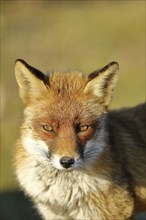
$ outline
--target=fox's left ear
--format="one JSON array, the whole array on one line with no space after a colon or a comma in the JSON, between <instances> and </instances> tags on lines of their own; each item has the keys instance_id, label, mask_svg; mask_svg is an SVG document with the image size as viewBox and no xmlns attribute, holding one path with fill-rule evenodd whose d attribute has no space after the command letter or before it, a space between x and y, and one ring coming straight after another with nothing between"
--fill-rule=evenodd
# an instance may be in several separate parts
<instances>
[{"instance_id":1,"label":"fox's left ear","mask_svg":"<svg viewBox=\"0 0 146 220\"><path fill-rule=\"evenodd\" d=\"M40 71L36 69L28 64L23 60L22 59L18 59L15 63L15 74L17 82L19 86L19 91L20 97L25 106L29 104L32 101L37 99L38 101L40 98L40 97L45 95L47 91L48 81L47 77Z\"/></svg>"},{"instance_id":2,"label":"fox's left ear","mask_svg":"<svg viewBox=\"0 0 146 220\"><path fill-rule=\"evenodd\" d=\"M101 69L98 70L90 74L89 74L87 83L84 90L84 93L92 93L96 98L97 96L97 100L105 106L108 106L110 103L112 99L114 89L116 85L118 78L118 74L119 66L117 62L112 62L110 63Z\"/></svg>"}]
</instances>

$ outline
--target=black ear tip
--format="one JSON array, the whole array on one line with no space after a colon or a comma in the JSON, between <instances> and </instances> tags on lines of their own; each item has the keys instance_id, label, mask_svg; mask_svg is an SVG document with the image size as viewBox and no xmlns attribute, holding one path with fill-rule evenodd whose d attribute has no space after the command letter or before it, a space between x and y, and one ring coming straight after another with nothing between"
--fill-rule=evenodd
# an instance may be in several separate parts
<instances>
[{"instance_id":1,"label":"black ear tip","mask_svg":"<svg viewBox=\"0 0 146 220\"><path fill-rule=\"evenodd\" d=\"M119 69L119 65L118 62L114 61L111 62L107 64L107 65L102 68L98 69L95 71L89 74L88 79L90 80L104 72L110 68L111 68L116 71L120 70Z\"/></svg>"},{"instance_id":2,"label":"black ear tip","mask_svg":"<svg viewBox=\"0 0 146 220\"><path fill-rule=\"evenodd\" d=\"M15 65L20 62L22 64L27 68L29 69L31 67L27 64L29 63L27 63L22 59L18 59L15 61Z\"/></svg>"},{"instance_id":3,"label":"black ear tip","mask_svg":"<svg viewBox=\"0 0 146 220\"><path fill-rule=\"evenodd\" d=\"M118 67L119 67L119 63L117 61L113 61L111 62L106 66L110 66L108 67L115 65Z\"/></svg>"},{"instance_id":4,"label":"black ear tip","mask_svg":"<svg viewBox=\"0 0 146 220\"><path fill-rule=\"evenodd\" d=\"M17 62L23 63L21 64L27 65L27 63L22 59L16 59L15 61L15 65Z\"/></svg>"},{"instance_id":5,"label":"black ear tip","mask_svg":"<svg viewBox=\"0 0 146 220\"><path fill-rule=\"evenodd\" d=\"M109 63L99 71L102 72L108 70L110 67L114 69L118 69L117 70L119 69L119 65L118 62L114 61L113 61Z\"/></svg>"},{"instance_id":6,"label":"black ear tip","mask_svg":"<svg viewBox=\"0 0 146 220\"><path fill-rule=\"evenodd\" d=\"M114 64L118 64L118 62L116 61L112 61L109 63Z\"/></svg>"}]
</instances>

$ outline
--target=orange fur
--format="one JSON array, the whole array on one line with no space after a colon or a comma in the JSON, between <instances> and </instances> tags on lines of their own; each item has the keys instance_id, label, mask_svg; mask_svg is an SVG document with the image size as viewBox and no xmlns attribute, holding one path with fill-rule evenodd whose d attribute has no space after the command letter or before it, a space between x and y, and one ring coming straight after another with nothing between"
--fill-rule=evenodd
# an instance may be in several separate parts
<instances>
[{"instance_id":1,"label":"orange fur","mask_svg":"<svg viewBox=\"0 0 146 220\"><path fill-rule=\"evenodd\" d=\"M24 122L21 129L21 136L16 148L16 173L21 186L24 190L33 200L43 218L47 220L50 219L74 219L123 220L129 219L139 210L144 210L146 202L146 182L145 175L146 161L145 154L146 150L144 129L146 120L144 115L146 108L145 104L132 108L109 112L107 109L112 99L113 93L118 77L118 64L114 61L98 71L96 71L87 76L79 72L57 72L51 73L47 76L30 66L22 60L16 61L16 78L20 88L20 96L24 104Z\"/></svg>"}]
</instances>

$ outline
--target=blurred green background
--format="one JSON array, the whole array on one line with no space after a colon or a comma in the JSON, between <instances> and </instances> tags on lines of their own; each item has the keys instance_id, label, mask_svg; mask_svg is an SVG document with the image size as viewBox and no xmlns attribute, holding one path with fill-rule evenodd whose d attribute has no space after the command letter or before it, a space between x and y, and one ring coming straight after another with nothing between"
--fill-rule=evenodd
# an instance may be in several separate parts
<instances>
[{"instance_id":1,"label":"blurred green background","mask_svg":"<svg viewBox=\"0 0 146 220\"><path fill-rule=\"evenodd\" d=\"M127 106L133 106L145 100L145 6L145 1L138 0L136 1L89 1L37 1L1 1L1 85L1 168L0 172L1 176L1 191L13 189L17 187L12 163L13 153L15 142L19 134L19 126L22 120L22 105L18 95L18 89L14 75L14 62L17 58L21 58L42 71L57 70L80 70L86 73L89 73L111 61L118 61L120 65L120 77L111 109Z\"/></svg>"}]
</instances>

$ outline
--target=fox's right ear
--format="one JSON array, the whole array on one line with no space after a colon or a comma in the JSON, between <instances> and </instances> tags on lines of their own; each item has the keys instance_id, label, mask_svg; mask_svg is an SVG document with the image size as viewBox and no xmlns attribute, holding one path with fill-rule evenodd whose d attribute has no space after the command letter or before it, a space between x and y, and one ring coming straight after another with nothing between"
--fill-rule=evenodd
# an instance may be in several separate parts
<instances>
[{"instance_id":1,"label":"fox's right ear","mask_svg":"<svg viewBox=\"0 0 146 220\"><path fill-rule=\"evenodd\" d=\"M39 100L41 96L46 94L47 92L48 79L46 77L42 72L27 64L24 60L18 59L15 63L15 74L17 82L19 86L19 93L20 97L25 105L26 105L31 101L38 99Z\"/></svg>"},{"instance_id":2,"label":"fox's right ear","mask_svg":"<svg viewBox=\"0 0 146 220\"><path fill-rule=\"evenodd\" d=\"M85 93L90 93L94 95L97 99L99 103L101 103L105 106L107 107L110 103L112 99L114 89L116 85L118 78L119 66L117 62L112 62L100 69L91 73L88 77L88 81L86 86L84 90Z\"/></svg>"}]
</instances>

